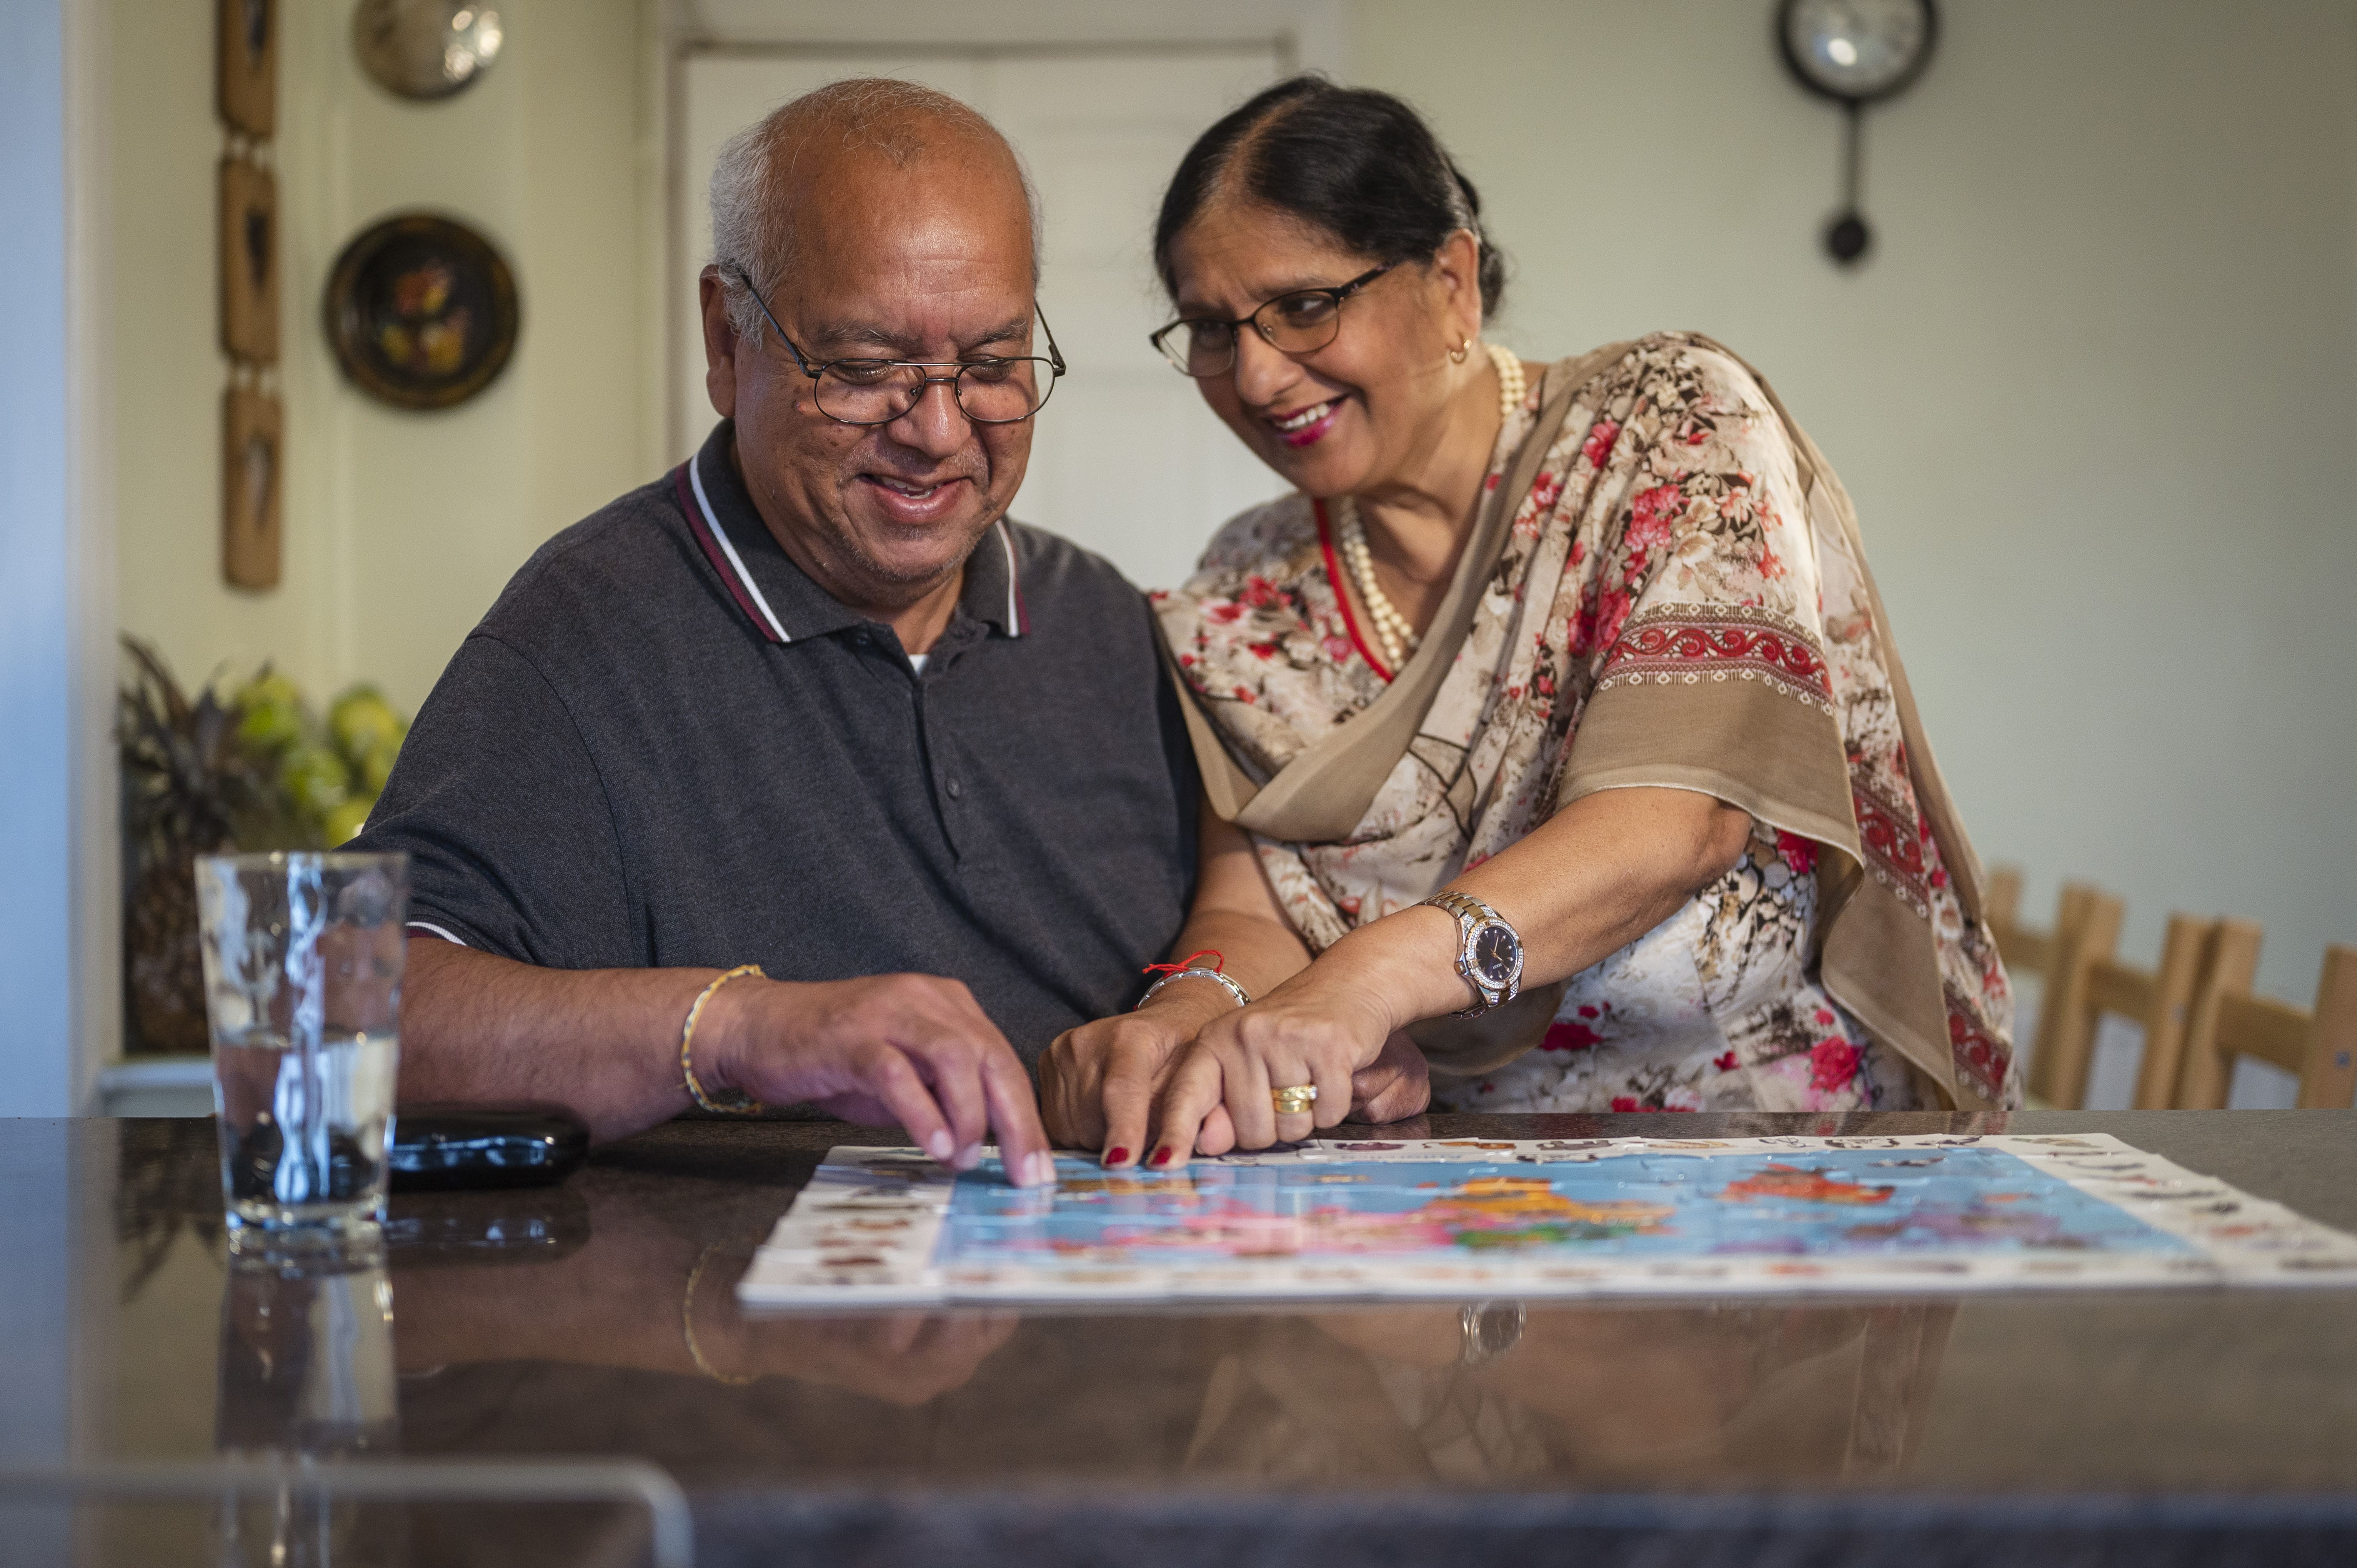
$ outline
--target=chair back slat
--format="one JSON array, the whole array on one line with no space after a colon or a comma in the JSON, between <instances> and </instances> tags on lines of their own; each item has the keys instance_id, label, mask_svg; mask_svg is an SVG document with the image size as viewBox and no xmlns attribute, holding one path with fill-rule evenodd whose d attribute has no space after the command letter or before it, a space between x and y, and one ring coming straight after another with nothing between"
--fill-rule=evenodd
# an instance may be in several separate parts
<instances>
[{"instance_id":1,"label":"chair back slat","mask_svg":"<svg viewBox=\"0 0 2357 1568\"><path fill-rule=\"evenodd\" d=\"M2223 1109L2231 1088L2232 1064L2220 1041L2220 1026L2228 997L2249 996L2255 975L2263 933L2256 923L2232 917L2221 920L2209 943L2202 979L2191 1009L2176 1100L2178 1109Z\"/></svg>"},{"instance_id":2,"label":"chair back slat","mask_svg":"<svg viewBox=\"0 0 2357 1568\"><path fill-rule=\"evenodd\" d=\"M2314 1014L2309 1058L2301 1073L2302 1081L2298 1104L2301 1109L2346 1109L2357 1103L2357 948L2337 945L2328 947Z\"/></svg>"},{"instance_id":3,"label":"chair back slat","mask_svg":"<svg viewBox=\"0 0 2357 1568\"><path fill-rule=\"evenodd\" d=\"M1989 870L1984 901L1984 914L1990 925L2002 936L2005 929L2018 925L2021 881L2019 868L2008 865L1997 865Z\"/></svg>"},{"instance_id":4,"label":"chair back slat","mask_svg":"<svg viewBox=\"0 0 2357 1568\"><path fill-rule=\"evenodd\" d=\"M2003 865L1991 869L1983 908L2004 962L2010 971L2045 975L2052 963L2052 934L2024 928L2019 921L2020 874L2017 867Z\"/></svg>"},{"instance_id":5,"label":"chair back slat","mask_svg":"<svg viewBox=\"0 0 2357 1568\"><path fill-rule=\"evenodd\" d=\"M2086 1003L2093 967L2115 954L2125 908L2120 899L2085 884L2065 884L2053 935L2053 961L2046 972L2035 1046L2032 1053L2030 1091L2057 1109L2077 1109L2083 1104L2093 1054L2093 1016Z\"/></svg>"},{"instance_id":6,"label":"chair back slat","mask_svg":"<svg viewBox=\"0 0 2357 1568\"><path fill-rule=\"evenodd\" d=\"M2144 1026L2144 1046L2133 1102L2135 1109L2168 1109L2173 1105L2180 1073L2192 1002L2201 976L2202 964L2218 921L2173 913L2169 918L2148 1004L2136 1019Z\"/></svg>"}]
</instances>

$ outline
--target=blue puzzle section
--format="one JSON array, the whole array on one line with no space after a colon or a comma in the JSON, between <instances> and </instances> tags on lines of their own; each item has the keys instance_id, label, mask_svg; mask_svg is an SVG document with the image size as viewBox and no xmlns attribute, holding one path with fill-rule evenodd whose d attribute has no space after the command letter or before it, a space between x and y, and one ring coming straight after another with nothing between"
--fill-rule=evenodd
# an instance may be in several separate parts
<instances>
[{"instance_id":1,"label":"blue puzzle section","mask_svg":"<svg viewBox=\"0 0 2357 1568\"><path fill-rule=\"evenodd\" d=\"M1340 1158L1259 1165L1201 1164L1172 1176L1105 1172L1089 1160L1060 1155L1055 1192L1017 1190L990 1165L958 1179L935 1261L940 1265L1134 1262L1165 1267L1257 1259L1686 1259L1750 1255L1832 1258L1877 1256L2130 1253L2150 1258L2197 1253L2195 1246L2007 1153L1990 1149L1914 1147L1707 1155L1650 1150L1587 1159L1387 1161Z\"/></svg>"}]
</instances>

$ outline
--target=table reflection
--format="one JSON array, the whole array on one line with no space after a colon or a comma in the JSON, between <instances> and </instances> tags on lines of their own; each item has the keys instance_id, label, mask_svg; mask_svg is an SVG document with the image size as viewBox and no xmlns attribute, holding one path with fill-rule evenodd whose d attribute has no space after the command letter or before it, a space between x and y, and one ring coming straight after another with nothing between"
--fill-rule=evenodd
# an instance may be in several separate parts
<instances>
[{"instance_id":1,"label":"table reflection","mask_svg":"<svg viewBox=\"0 0 2357 1568\"><path fill-rule=\"evenodd\" d=\"M363 1248L296 1264L231 1254L222 1301L215 1444L223 1458L243 1460L332 1461L388 1455L398 1449L399 1422L394 1370L393 1290L382 1248ZM402 1512L321 1496L301 1497L283 1487L273 1493L225 1495L215 1513L220 1563L304 1568L403 1563L411 1561Z\"/></svg>"},{"instance_id":2,"label":"table reflection","mask_svg":"<svg viewBox=\"0 0 2357 1568\"><path fill-rule=\"evenodd\" d=\"M1920 1430L1954 1307L1949 1305L1633 1306L1583 1305L1531 1307L1511 1346L1493 1354L1472 1345L1466 1317L1457 1307L1372 1309L1261 1320L1212 1370L1187 1468L1282 1481L1343 1481L1383 1476L1487 1485L1576 1478L1584 1486L1727 1486L1894 1474L1904 1469Z\"/></svg>"},{"instance_id":3,"label":"table reflection","mask_svg":"<svg viewBox=\"0 0 2357 1568\"><path fill-rule=\"evenodd\" d=\"M1189 1309L1090 1315L967 1311L780 1316L743 1313L732 1289L782 1198L718 1239L651 1188L593 1169L565 1190L503 1196L509 1234L544 1234L516 1207L529 1201L586 1203L577 1246L460 1250L472 1267L396 1249L393 1266L403 1309L395 1339L405 1431L414 1451L644 1452L667 1465L853 1477L919 1468L940 1479L982 1481L1056 1473L1236 1482L1738 1486L1893 1475L1906 1467L1955 1309L1947 1304L1542 1305L1486 1315L1513 1332L1480 1343L1459 1305L1348 1307L1282 1314Z\"/></svg>"}]
</instances>

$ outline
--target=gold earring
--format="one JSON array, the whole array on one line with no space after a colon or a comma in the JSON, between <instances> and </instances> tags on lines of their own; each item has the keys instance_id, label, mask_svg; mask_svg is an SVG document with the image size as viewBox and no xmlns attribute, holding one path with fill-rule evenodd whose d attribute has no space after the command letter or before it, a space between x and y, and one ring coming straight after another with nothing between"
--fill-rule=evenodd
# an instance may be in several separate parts
<instances>
[{"instance_id":1,"label":"gold earring","mask_svg":"<svg viewBox=\"0 0 2357 1568\"><path fill-rule=\"evenodd\" d=\"M1452 363L1462 364L1469 352L1472 340L1468 336L1460 343L1458 349L1452 351L1449 356Z\"/></svg>"}]
</instances>

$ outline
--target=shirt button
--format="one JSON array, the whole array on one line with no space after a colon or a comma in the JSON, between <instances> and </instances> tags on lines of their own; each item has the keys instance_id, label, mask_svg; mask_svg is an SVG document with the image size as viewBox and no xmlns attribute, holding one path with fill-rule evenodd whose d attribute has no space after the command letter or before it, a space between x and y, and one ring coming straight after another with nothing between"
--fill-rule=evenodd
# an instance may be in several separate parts
<instances>
[{"instance_id":1,"label":"shirt button","mask_svg":"<svg viewBox=\"0 0 2357 1568\"><path fill-rule=\"evenodd\" d=\"M962 793L962 787L959 781L952 779L949 779L945 786L948 795L953 800L961 798Z\"/></svg>"}]
</instances>

